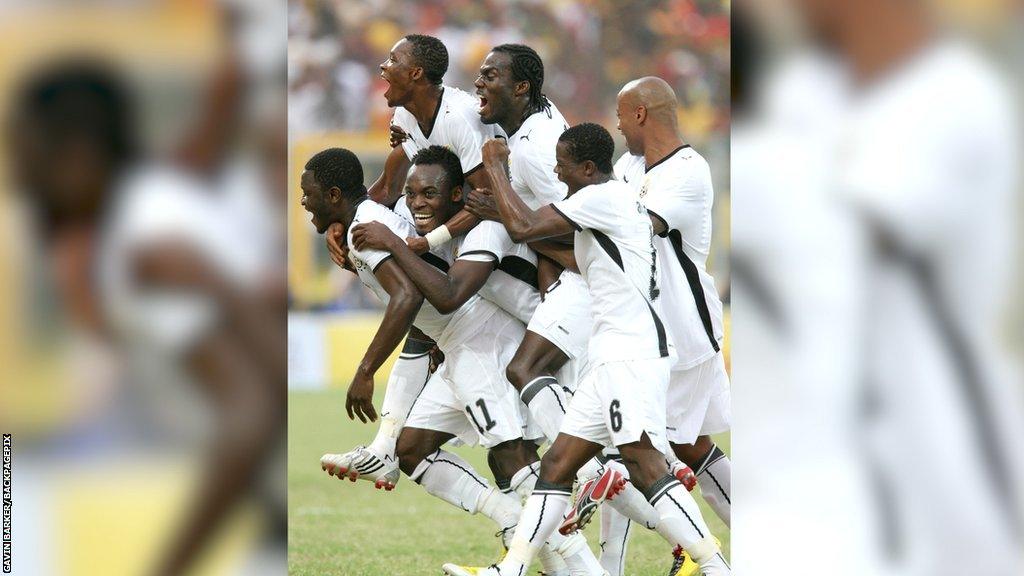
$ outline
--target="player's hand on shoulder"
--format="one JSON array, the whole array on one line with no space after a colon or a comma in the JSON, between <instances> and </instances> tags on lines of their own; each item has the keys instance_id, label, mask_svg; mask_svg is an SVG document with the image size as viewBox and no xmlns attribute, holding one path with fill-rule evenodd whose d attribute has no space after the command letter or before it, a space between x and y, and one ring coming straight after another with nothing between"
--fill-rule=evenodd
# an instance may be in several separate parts
<instances>
[{"instance_id":1,"label":"player's hand on shoulder","mask_svg":"<svg viewBox=\"0 0 1024 576\"><path fill-rule=\"evenodd\" d=\"M409 237L405 240L408 246L415 254L420 255L427 253L429 250L429 244L426 238L422 237Z\"/></svg>"},{"instance_id":2,"label":"player's hand on shoulder","mask_svg":"<svg viewBox=\"0 0 1024 576\"><path fill-rule=\"evenodd\" d=\"M487 220L500 221L500 217L494 197L491 191L485 188L479 188L473 190L468 194L465 205L466 209L473 215L482 220Z\"/></svg>"},{"instance_id":3,"label":"player's hand on shoulder","mask_svg":"<svg viewBox=\"0 0 1024 576\"><path fill-rule=\"evenodd\" d=\"M385 224L374 221L357 225L352 230L352 238L353 246L358 250L374 249L379 250L390 251L391 242L398 238Z\"/></svg>"},{"instance_id":4,"label":"player's hand on shoulder","mask_svg":"<svg viewBox=\"0 0 1024 576\"><path fill-rule=\"evenodd\" d=\"M356 271L352 265L348 258L348 247L346 243L346 233L345 228L339 221L330 225L325 235L326 239L327 248L332 261L341 268L355 273Z\"/></svg>"},{"instance_id":5,"label":"player's hand on shoulder","mask_svg":"<svg viewBox=\"0 0 1024 576\"><path fill-rule=\"evenodd\" d=\"M493 138L486 141L482 148L482 159L485 164L496 162L503 165L507 163L510 152L505 138Z\"/></svg>"},{"instance_id":6,"label":"player's hand on shoulder","mask_svg":"<svg viewBox=\"0 0 1024 576\"><path fill-rule=\"evenodd\" d=\"M347 393L346 402L346 410L349 418L353 420L357 417L364 423L368 421L372 422L376 420L377 415L372 403L374 384L373 375L357 370L356 374L351 382Z\"/></svg>"},{"instance_id":7,"label":"player's hand on shoulder","mask_svg":"<svg viewBox=\"0 0 1024 576\"><path fill-rule=\"evenodd\" d=\"M395 124L390 124L389 143L392 149L400 145L408 139L408 134L399 126Z\"/></svg>"}]
</instances>

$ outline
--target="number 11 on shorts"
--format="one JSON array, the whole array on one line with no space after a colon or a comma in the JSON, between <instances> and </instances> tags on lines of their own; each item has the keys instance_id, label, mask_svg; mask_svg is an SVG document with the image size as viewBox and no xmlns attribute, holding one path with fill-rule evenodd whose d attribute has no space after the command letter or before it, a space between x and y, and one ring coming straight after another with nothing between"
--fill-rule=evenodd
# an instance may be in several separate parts
<instances>
[{"instance_id":1,"label":"number 11 on shorts","mask_svg":"<svg viewBox=\"0 0 1024 576\"><path fill-rule=\"evenodd\" d=\"M466 405L466 410L469 415L481 434L494 428L497 423L493 420L491 418L484 399L480 398L475 403L480 410L484 424L482 425L475 414L473 412L470 406Z\"/></svg>"}]
</instances>

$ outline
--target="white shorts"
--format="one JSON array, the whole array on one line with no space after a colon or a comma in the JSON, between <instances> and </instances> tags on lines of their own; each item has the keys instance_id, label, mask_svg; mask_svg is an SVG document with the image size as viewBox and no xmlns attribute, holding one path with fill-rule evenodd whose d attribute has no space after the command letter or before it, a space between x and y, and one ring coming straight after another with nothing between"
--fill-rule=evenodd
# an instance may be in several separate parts
<instances>
[{"instance_id":1,"label":"white shorts","mask_svg":"<svg viewBox=\"0 0 1024 576\"><path fill-rule=\"evenodd\" d=\"M524 437L531 439L543 435L527 426L526 409L515 390L505 377L505 370L526 332L520 321L499 310L483 324L473 338L445 352L445 362L429 379L413 406L404 426L442 432L451 434L467 445L480 445L489 448L506 441Z\"/></svg>"},{"instance_id":2,"label":"white shorts","mask_svg":"<svg viewBox=\"0 0 1024 576\"><path fill-rule=\"evenodd\" d=\"M665 403L671 363L667 357L654 359L608 362L595 366L584 376L571 401L559 432L607 446L619 446L639 441L643 433L647 433L653 445L662 453L670 449L666 438Z\"/></svg>"},{"instance_id":3,"label":"white shorts","mask_svg":"<svg viewBox=\"0 0 1024 576\"><path fill-rule=\"evenodd\" d=\"M669 441L676 444L693 444L700 435L721 433L729 430L731 423L731 396L728 377L725 367L723 354L719 353L692 368L671 372L666 405L666 421Z\"/></svg>"},{"instance_id":4,"label":"white shorts","mask_svg":"<svg viewBox=\"0 0 1024 576\"><path fill-rule=\"evenodd\" d=\"M587 285L579 274L563 271L559 278L545 294L529 323L527 329L543 337L555 345L571 359L585 359L592 326L591 299Z\"/></svg>"}]
</instances>

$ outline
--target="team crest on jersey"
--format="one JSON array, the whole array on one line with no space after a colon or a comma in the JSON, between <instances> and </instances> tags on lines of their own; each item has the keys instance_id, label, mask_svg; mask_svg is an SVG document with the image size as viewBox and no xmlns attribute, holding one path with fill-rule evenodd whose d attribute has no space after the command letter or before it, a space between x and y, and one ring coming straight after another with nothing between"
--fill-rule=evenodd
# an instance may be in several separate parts
<instances>
[{"instance_id":1,"label":"team crest on jersey","mask_svg":"<svg viewBox=\"0 0 1024 576\"><path fill-rule=\"evenodd\" d=\"M357 257L350 257L357 271L364 271L369 269L368 265L361 259Z\"/></svg>"}]
</instances>

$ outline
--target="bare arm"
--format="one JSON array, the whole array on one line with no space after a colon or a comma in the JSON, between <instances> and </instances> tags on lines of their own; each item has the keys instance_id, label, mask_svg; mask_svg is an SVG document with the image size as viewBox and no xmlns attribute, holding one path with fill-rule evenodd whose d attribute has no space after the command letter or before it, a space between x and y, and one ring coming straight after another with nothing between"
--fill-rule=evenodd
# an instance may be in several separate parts
<instances>
[{"instance_id":1,"label":"bare arm","mask_svg":"<svg viewBox=\"0 0 1024 576\"><path fill-rule=\"evenodd\" d=\"M363 422L376 420L376 413L372 405L373 387L373 377L382 364L398 346L409 331L414 319L424 299L414 285L394 261L388 259L379 264L374 274L384 289L390 296L383 318L357 369L349 388L346 400L346 410L351 420L357 416Z\"/></svg>"},{"instance_id":2,"label":"bare arm","mask_svg":"<svg viewBox=\"0 0 1024 576\"><path fill-rule=\"evenodd\" d=\"M486 142L483 149L484 167L492 183L493 194L501 219L513 241L518 242L527 242L574 232L572 224L558 214L550 205L541 207L538 211L531 210L513 190L506 171L509 150L503 139L493 139Z\"/></svg>"},{"instance_id":3,"label":"bare arm","mask_svg":"<svg viewBox=\"0 0 1024 576\"><path fill-rule=\"evenodd\" d=\"M574 249L570 243L569 245L550 239L528 242L529 247L535 251L558 264L562 268L579 273L579 269L575 260Z\"/></svg>"},{"instance_id":4,"label":"bare arm","mask_svg":"<svg viewBox=\"0 0 1024 576\"><path fill-rule=\"evenodd\" d=\"M494 262L480 262L457 260L446 274L429 264L414 253L404 241L392 233L387 227L375 222L370 222L353 228L353 241L357 249L370 248L391 252L395 260L431 304L441 313L447 314L455 311L483 286L495 267Z\"/></svg>"},{"instance_id":5,"label":"bare arm","mask_svg":"<svg viewBox=\"0 0 1024 576\"><path fill-rule=\"evenodd\" d=\"M369 197L377 203L387 206L392 206L401 198L407 174L411 163L404 150L401 146L397 146L387 155L383 172L368 190Z\"/></svg>"}]
</instances>

